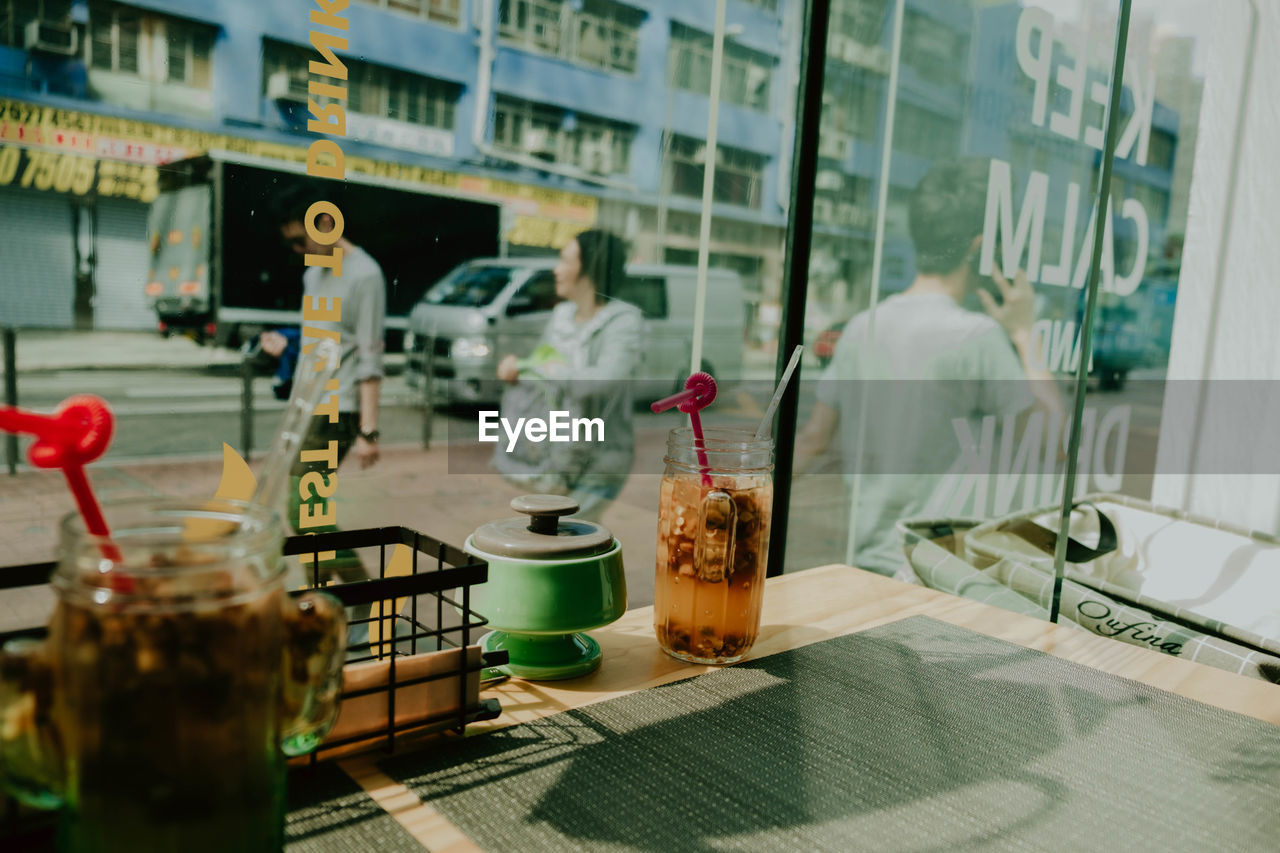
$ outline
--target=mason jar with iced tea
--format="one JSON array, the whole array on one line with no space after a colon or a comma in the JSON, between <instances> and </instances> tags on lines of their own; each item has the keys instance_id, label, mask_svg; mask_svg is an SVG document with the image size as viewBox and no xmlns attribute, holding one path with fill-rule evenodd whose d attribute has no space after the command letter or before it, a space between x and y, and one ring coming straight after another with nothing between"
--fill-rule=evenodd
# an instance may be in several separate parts
<instances>
[{"instance_id":1,"label":"mason jar with iced tea","mask_svg":"<svg viewBox=\"0 0 1280 853\"><path fill-rule=\"evenodd\" d=\"M67 851L279 851L283 843L286 756L308 753L331 727L337 715L346 637L344 612L338 599L316 591L293 597L283 587L282 537L275 515L261 507L234 501L142 500L103 507L112 533L110 541L88 534L78 516L63 522L60 561L51 582L58 594L46 641L10 641L0 652L0 784L27 805L59 809L58 848Z\"/></svg>"},{"instance_id":2,"label":"mason jar with iced tea","mask_svg":"<svg viewBox=\"0 0 1280 853\"><path fill-rule=\"evenodd\" d=\"M773 438L757 439L749 430L706 428L701 442L688 427L670 431L660 494L654 612L656 636L662 649L678 659L705 664L731 664L741 659L754 644L759 628L768 550L772 505Z\"/></svg>"}]
</instances>

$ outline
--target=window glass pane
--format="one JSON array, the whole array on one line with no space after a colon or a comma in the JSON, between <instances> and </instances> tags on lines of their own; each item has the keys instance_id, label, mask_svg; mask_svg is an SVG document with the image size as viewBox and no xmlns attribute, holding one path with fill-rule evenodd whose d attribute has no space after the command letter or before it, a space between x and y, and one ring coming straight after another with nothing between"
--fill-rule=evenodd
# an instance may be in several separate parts
<instances>
[{"instance_id":1,"label":"window glass pane","mask_svg":"<svg viewBox=\"0 0 1280 853\"><path fill-rule=\"evenodd\" d=\"M461 267L427 291L425 301L430 304L480 307L489 305L510 282L513 270L507 266L495 266L491 267Z\"/></svg>"},{"instance_id":2,"label":"window glass pane","mask_svg":"<svg viewBox=\"0 0 1280 853\"><path fill-rule=\"evenodd\" d=\"M1099 88L1105 93L1115 21L1103 14L1059 17L1035 4L908 3L901 28L900 73L892 90L889 72L895 50L893 3L844 1L834 4L828 51L805 322L813 362L801 387L801 411L788 540L788 565L809 566L840 560L886 574L904 573L908 563L897 524L911 518L990 518L1059 501L1063 466L1058 447L1069 407L1082 300L1076 277L1087 273L1090 212L1101 133L1101 112L1086 108ZM1049 76L1025 58L1044 55L1057 69ZM1115 251L1116 270L1130 270Z\"/></svg>"},{"instance_id":3,"label":"window glass pane","mask_svg":"<svg viewBox=\"0 0 1280 853\"><path fill-rule=\"evenodd\" d=\"M1080 490L1164 503L1276 534L1280 496L1265 437L1280 415L1262 384L1242 402L1222 379L1270 381L1278 363L1269 327L1280 312L1274 216L1275 79L1269 36L1280 28L1274 4L1234 0L1136 0L1114 165L1099 151L1118 0L729 0L720 25L715 0L361 0L350 5L345 81L310 74L317 52L300 17L251 16L250 4L0 0L9 131L0 150L0 321L69 337L56 356L83 352L73 334L137 335L139 357L190 362L19 378L29 404L52 412L66 392L102 389L121 419L102 471L103 489L164 492L133 463L149 454L180 458L173 479L194 494L215 489L222 442L262 453L279 421L289 368L263 357L250 387L255 409L242 442L239 384L228 380L262 328L297 329L302 306L304 260L274 217L282 188L307 168L306 155L337 144L346 159L322 184L345 214L345 233L385 274L386 321L366 350L386 355L379 416L384 463L348 480L344 525L413 525L456 545L523 491L568 491L624 541L633 607L652 600L665 439L686 418L644 409L704 367L722 383L708 424L756 428L784 358L784 249L789 221L813 203L806 273L791 283L804 306L799 408L799 474L789 484L786 570L844 561L887 573L909 564L896 526L914 517L950 522L1053 510L1062 497L1068 411L1082 401ZM475 442L476 411L545 404L525 383L541 375L595 376L615 371L591 404L618 416L624 437L599 454L627 467L591 483L569 468L501 469L505 456ZM809 46L824 64L815 184L792 193L800 60ZM24 25L65 22L73 10L87 52L80 59L26 53ZM17 527L0 511L0 541L40 547L21 561L48 558L57 532L45 500ZM313 148L309 80L342 89L346 131ZM217 190L233 212L215 223L208 203L175 215L189 189L214 191L202 177L229 163ZM806 46L802 14L831 10L826 43ZM1091 319L1084 312L1096 238L1099 294ZM611 312L634 324L583 344ZM39 496L46 483L19 471L13 492ZM349 252L347 271L369 270L362 253ZM1072 398L1076 375L1087 378L1085 400ZM1246 433L1215 433L1222 418Z\"/></svg>"},{"instance_id":4,"label":"window glass pane","mask_svg":"<svg viewBox=\"0 0 1280 853\"><path fill-rule=\"evenodd\" d=\"M585 0L569 4L561 0L505 0L499 6L499 31L504 40L527 49L544 53L586 66L632 74L636 69L638 31L646 12L609 0Z\"/></svg>"},{"instance_id":5,"label":"window glass pane","mask_svg":"<svg viewBox=\"0 0 1280 853\"><path fill-rule=\"evenodd\" d=\"M407 100L405 91L399 75L392 75L386 82L387 117L394 119L407 118L410 113L407 107Z\"/></svg>"},{"instance_id":6,"label":"window glass pane","mask_svg":"<svg viewBox=\"0 0 1280 853\"><path fill-rule=\"evenodd\" d=\"M15 44L22 44L25 37L25 25L30 21L38 19L40 12L39 0L13 0L12 6L15 31Z\"/></svg>"},{"instance_id":7,"label":"window glass pane","mask_svg":"<svg viewBox=\"0 0 1280 853\"><path fill-rule=\"evenodd\" d=\"M188 68L187 64L188 52L191 46L190 36L177 26L171 26L166 40L167 52L167 78L170 82L183 83L187 81Z\"/></svg>"},{"instance_id":8,"label":"window glass pane","mask_svg":"<svg viewBox=\"0 0 1280 853\"><path fill-rule=\"evenodd\" d=\"M636 275L630 277L622 288L618 291L617 298L639 307L646 318L659 319L667 317L667 295L668 283L666 279L661 277Z\"/></svg>"},{"instance_id":9,"label":"window glass pane","mask_svg":"<svg viewBox=\"0 0 1280 853\"><path fill-rule=\"evenodd\" d=\"M201 29L195 31L191 34L192 56L192 67L189 82L194 86L202 88L210 88L212 83L211 76L212 59L214 36L211 31Z\"/></svg>"},{"instance_id":10,"label":"window glass pane","mask_svg":"<svg viewBox=\"0 0 1280 853\"><path fill-rule=\"evenodd\" d=\"M91 36L90 51L91 67L107 70L111 70L113 66L113 61L115 40L114 36L115 28L113 20L109 17L105 19L98 18L92 21L90 30Z\"/></svg>"},{"instance_id":11,"label":"window glass pane","mask_svg":"<svg viewBox=\"0 0 1280 853\"><path fill-rule=\"evenodd\" d=\"M725 49L725 67L723 72L721 97L727 102L760 110L768 109L770 86L776 60L766 54L748 48L728 40ZM694 92L709 91L712 59L712 39L710 35L693 29L683 24L673 23L671 29L671 40L668 58L668 79L676 86Z\"/></svg>"},{"instance_id":12,"label":"window glass pane","mask_svg":"<svg viewBox=\"0 0 1280 853\"><path fill-rule=\"evenodd\" d=\"M454 24L458 23L460 19L460 0L429 0L429 17L433 20Z\"/></svg>"},{"instance_id":13,"label":"window glass pane","mask_svg":"<svg viewBox=\"0 0 1280 853\"><path fill-rule=\"evenodd\" d=\"M371 64L343 56L343 61L348 70L346 109L350 113L446 130L454 129L454 105L461 92L456 84ZM290 74L289 95L302 103L311 98L308 92L308 68L312 55L301 47L269 41L264 45L264 90L268 85L273 72L283 70ZM320 96L319 100L325 104L331 99L327 96ZM405 145L416 145L406 138Z\"/></svg>"},{"instance_id":14,"label":"window glass pane","mask_svg":"<svg viewBox=\"0 0 1280 853\"><path fill-rule=\"evenodd\" d=\"M496 145L520 157L537 159L560 164L576 173L605 176L625 173L629 167L630 146L635 127L589 115L572 113L549 106L500 96L497 102L494 140Z\"/></svg>"},{"instance_id":15,"label":"window glass pane","mask_svg":"<svg viewBox=\"0 0 1280 853\"><path fill-rule=\"evenodd\" d=\"M801 383L799 433L786 549L788 568L843 562L940 586L939 551L913 563L923 539L953 550L958 567L975 560L974 540L960 544L975 522L1025 513L1052 532L1064 501L1091 495L1128 524L1143 502L1206 513L1225 522L1275 529L1279 468L1256 465L1260 444L1239 428L1206 428L1211 419L1238 426L1272 404L1236 397L1210 378L1269 377L1275 368L1220 321L1223 312L1273 309L1257 287L1212 282L1224 239L1222 216L1251 191L1194 162L1199 126L1237 126L1242 47L1258 23L1248 3L1224 3L1224 34L1207 37L1195 4L1134 1L1110 186L1100 188L1105 109L1119 4L1028 1L1022 4L906 3L896 89L890 89L894 3L834 2L825 79L805 319L811 361ZM1085 352L1081 335L1096 232L1100 236L1092 346ZM1219 576L1226 555L1170 569L1197 589ZM1063 496L1070 434L1079 438L1079 467L1072 494ZM1222 75L1223 99L1209 112L1204 82L1215 70ZM1048 612L1047 585L1037 582L1017 592ZM1087 377L1082 420L1072 425L1076 375ZM1237 141L1228 132L1203 162L1225 162ZM1072 514L1071 536L1088 538L1088 512ZM1052 557L1031 551L1028 560L1044 569ZM1136 544L1130 569L1150 555ZM1184 257L1200 272L1181 277ZM983 581L1012 582L992 569Z\"/></svg>"},{"instance_id":16,"label":"window glass pane","mask_svg":"<svg viewBox=\"0 0 1280 853\"><path fill-rule=\"evenodd\" d=\"M141 19L134 15L120 11L116 16L116 52L117 58L115 70L128 73L139 73L139 44L141 29Z\"/></svg>"},{"instance_id":17,"label":"window glass pane","mask_svg":"<svg viewBox=\"0 0 1280 853\"><path fill-rule=\"evenodd\" d=\"M554 275L549 272L540 272L533 275L518 291L519 296L527 300L527 304L522 306L522 310L533 311L550 311L560 300L556 293Z\"/></svg>"}]
</instances>

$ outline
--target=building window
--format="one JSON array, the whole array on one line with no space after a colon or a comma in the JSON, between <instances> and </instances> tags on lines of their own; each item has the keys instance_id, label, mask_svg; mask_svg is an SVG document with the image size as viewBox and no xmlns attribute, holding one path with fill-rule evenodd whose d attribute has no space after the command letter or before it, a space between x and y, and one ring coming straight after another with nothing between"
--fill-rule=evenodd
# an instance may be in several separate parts
<instances>
[{"instance_id":1,"label":"building window","mask_svg":"<svg viewBox=\"0 0 1280 853\"><path fill-rule=\"evenodd\" d=\"M724 47L722 75L721 98L728 102L763 111L768 111L771 78L775 61L772 57L726 40ZM669 53L669 82L676 87L701 94L710 93L713 44L712 35L673 22L671 26L671 39Z\"/></svg>"},{"instance_id":2,"label":"building window","mask_svg":"<svg viewBox=\"0 0 1280 853\"><path fill-rule=\"evenodd\" d=\"M888 11L888 0L834 0L831 9L831 31L846 36L863 45L870 46L879 45Z\"/></svg>"},{"instance_id":3,"label":"building window","mask_svg":"<svg viewBox=\"0 0 1280 853\"><path fill-rule=\"evenodd\" d=\"M778 0L742 0L748 5L755 6L772 13L777 13L778 9Z\"/></svg>"},{"instance_id":4,"label":"building window","mask_svg":"<svg viewBox=\"0 0 1280 853\"><path fill-rule=\"evenodd\" d=\"M68 23L70 18L71 0L0 0L0 46L24 48L26 26L30 21L37 20L48 22Z\"/></svg>"},{"instance_id":5,"label":"building window","mask_svg":"<svg viewBox=\"0 0 1280 853\"><path fill-rule=\"evenodd\" d=\"M361 1L382 8L404 13L432 21L456 26L461 21L460 0L363 0Z\"/></svg>"},{"instance_id":6,"label":"building window","mask_svg":"<svg viewBox=\"0 0 1280 853\"><path fill-rule=\"evenodd\" d=\"M966 79L967 51L967 37L914 10L907 10L903 22L902 55L903 64L910 66L921 79L937 85L962 85Z\"/></svg>"},{"instance_id":7,"label":"building window","mask_svg":"<svg viewBox=\"0 0 1280 853\"><path fill-rule=\"evenodd\" d=\"M874 209L873 184L869 178L846 174L834 169L821 169L817 174L815 184L814 218L819 224L834 227L870 229L874 226L875 216Z\"/></svg>"},{"instance_id":8,"label":"building window","mask_svg":"<svg viewBox=\"0 0 1280 853\"><path fill-rule=\"evenodd\" d=\"M101 70L133 74L138 74L140 70L140 49L142 13L132 10L118 7L114 9L95 10L90 29L90 67Z\"/></svg>"},{"instance_id":9,"label":"building window","mask_svg":"<svg viewBox=\"0 0 1280 853\"><path fill-rule=\"evenodd\" d=\"M1154 186L1134 181L1132 188L1132 196L1140 202L1147 214L1149 221L1154 224L1162 224L1167 220L1170 194ZM1114 215L1119 215L1121 211L1120 202L1115 202Z\"/></svg>"},{"instance_id":10,"label":"building window","mask_svg":"<svg viewBox=\"0 0 1280 853\"><path fill-rule=\"evenodd\" d=\"M91 69L135 76L157 83L170 83L204 89L212 88L211 57L216 30L212 27L176 18L155 15L119 5L96 5L91 9L88 64Z\"/></svg>"},{"instance_id":11,"label":"building window","mask_svg":"<svg viewBox=\"0 0 1280 853\"><path fill-rule=\"evenodd\" d=\"M644 18L644 12L607 0L581 0L577 2L562 0L501 0L499 34L504 42L595 68L634 74L636 67L638 30Z\"/></svg>"},{"instance_id":12,"label":"building window","mask_svg":"<svg viewBox=\"0 0 1280 853\"><path fill-rule=\"evenodd\" d=\"M760 238L760 227L752 223L747 223L725 218L714 218L711 227L711 244L736 244L740 247L753 247L758 245ZM667 234L686 237L695 240L701 236L701 215L674 210L669 212L667 220Z\"/></svg>"},{"instance_id":13,"label":"building window","mask_svg":"<svg viewBox=\"0 0 1280 853\"><path fill-rule=\"evenodd\" d=\"M1165 170L1172 170L1174 163L1175 137L1167 131L1152 129L1149 140L1146 165Z\"/></svg>"},{"instance_id":14,"label":"building window","mask_svg":"<svg viewBox=\"0 0 1280 853\"><path fill-rule=\"evenodd\" d=\"M754 255L746 255L724 252L709 252L708 266L712 268L727 269L738 273L745 281L758 285L762 276L764 261L762 257ZM698 253L697 249L666 248L663 255L665 263L689 266L696 266L698 262Z\"/></svg>"},{"instance_id":15,"label":"building window","mask_svg":"<svg viewBox=\"0 0 1280 853\"><path fill-rule=\"evenodd\" d=\"M836 135L841 138L854 138L866 141L878 139L881 93L879 86L871 84L870 80L864 76L863 81L844 84L833 78L830 84L824 88L821 128L823 134ZM847 152L839 155L823 154L841 160L848 156Z\"/></svg>"},{"instance_id":16,"label":"building window","mask_svg":"<svg viewBox=\"0 0 1280 853\"><path fill-rule=\"evenodd\" d=\"M753 208L761 207L761 188L766 157L727 146L719 145L716 152L716 165L713 201ZM670 191L676 195L701 199L706 159L706 146L698 140L673 134L670 140L669 151L664 161L668 176Z\"/></svg>"},{"instance_id":17,"label":"building window","mask_svg":"<svg viewBox=\"0 0 1280 853\"><path fill-rule=\"evenodd\" d=\"M381 66L344 58L348 70L346 110L352 113L449 130L454 129L456 104L461 87L456 84ZM299 47L269 41L264 48L264 90L270 96L273 92L273 80L287 80L287 94L297 100L308 100L309 64L315 52ZM327 103L329 99L322 97L316 100Z\"/></svg>"},{"instance_id":18,"label":"building window","mask_svg":"<svg viewBox=\"0 0 1280 853\"><path fill-rule=\"evenodd\" d=\"M908 238L909 234L909 211L912 192L909 188L890 186L888 193L885 215L885 228L886 234L892 237Z\"/></svg>"},{"instance_id":19,"label":"building window","mask_svg":"<svg viewBox=\"0 0 1280 853\"><path fill-rule=\"evenodd\" d=\"M571 113L555 107L499 96L496 99L493 143L495 147L554 163L576 167L587 173L604 176L628 173L630 148L636 129L626 124L579 113Z\"/></svg>"},{"instance_id":20,"label":"building window","mask_svg":"<svg viewBox=\"0 0 1280 853\"><path fill-rule=\"evenodd\" d=\"M941 115L900 100L896 106L895 128L893 134L893 146L895 150L933 160L955 156L959 153L960 119Z\"/></svg>"}]
</instances>

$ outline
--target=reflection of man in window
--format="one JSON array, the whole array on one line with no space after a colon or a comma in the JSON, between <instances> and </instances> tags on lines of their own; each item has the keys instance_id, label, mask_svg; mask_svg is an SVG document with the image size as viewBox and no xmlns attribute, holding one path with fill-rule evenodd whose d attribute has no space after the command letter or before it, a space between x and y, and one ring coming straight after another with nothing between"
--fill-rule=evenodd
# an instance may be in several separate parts
<instances>
[{"instance_id":1,"label":"reflection of man in window","mask_svg":"<svg viewBox=\"0 0 1280 853\"><path fill-rule=\"evenodd\" d=\"M1060 406L1051 382L1028 383L1027 379L1051 379L1050 374L1032 365L1030 344L1034 293L1021 271L1012 282L993 269L995 296L980 287L976 270L984 223L989 160L965 160L938 165L917 184L909 203L910 234L915 248L917 276L908 288L849 320L818 387L818 402L797 441L796 472L803 473L839 433L844 472L857 475L854 560L861 567L892 575L905 561L895 525L901 518L925 514L986 513L986 507L957 507L955 481L945 476L962 455L956 421L967 422L970 436L980 437L983 416L1023 413L1039 397L1038 407L1057 414ZM975 290L986 312L970 310L962 305Z\"/></svg>"}]
</instances>

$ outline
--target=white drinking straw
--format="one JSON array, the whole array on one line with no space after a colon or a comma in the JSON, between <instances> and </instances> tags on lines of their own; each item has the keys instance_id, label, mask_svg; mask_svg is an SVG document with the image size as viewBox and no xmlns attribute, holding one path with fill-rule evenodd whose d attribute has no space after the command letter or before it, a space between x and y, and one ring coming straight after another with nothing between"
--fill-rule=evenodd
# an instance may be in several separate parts
<instances>
[{"instance_id":1,"label":"white drinking straw","mask_svg":"<svg viewBox=\"0 0 1280 853\"><path fill-rule=\"evenodd\" d=\"M803 345L799 345L794 348L793 354L784 372L755 435L755 439L759 440L768 436L771 426L772 419L789 382L800 361L803 349Z\"/></svg>"},{"instance_id":2,"label":"white drinking straw","mask_svg":"<svg viewBox=\"0 0 1280 853\"><path fill-rule=\"evenodd\" d=\"M715 15L707 126L704 153L704 174L698 247L693 336L690 363L690 374L703 370L701 363L709 261L709 249L712 219L711 208L714 196L719 107L725 32L726 0L717 0Z\"/></svg>"},{"instance_id":3,"label":"white drinking straw","mask_svg":"<svg viewBox=\"0 0 1280 853\"><path fill-rule=\"evenodd\" d=\"M252 502L272 510L282 498L289 472L310 426L311 419L325 392L336 393L329 385L341 362L341 348L333 339L322 339L303 354L296 367L294 385L283 416L260 475Z\"/></svg>"}]
</instances>

